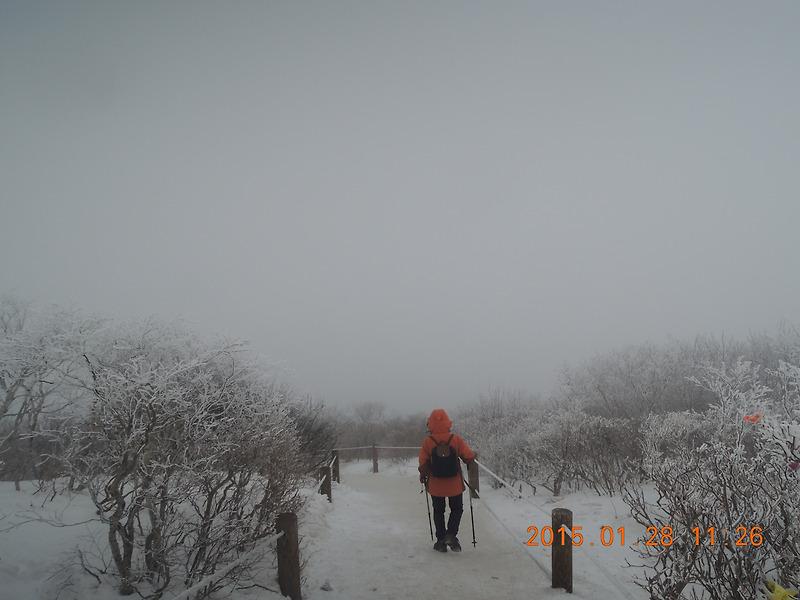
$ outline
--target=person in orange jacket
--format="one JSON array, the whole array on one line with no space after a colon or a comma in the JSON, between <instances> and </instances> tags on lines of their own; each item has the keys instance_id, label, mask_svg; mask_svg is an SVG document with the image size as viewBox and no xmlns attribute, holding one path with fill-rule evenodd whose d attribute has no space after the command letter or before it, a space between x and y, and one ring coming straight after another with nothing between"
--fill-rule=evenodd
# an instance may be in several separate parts
<instances>
[{"instance_id":1,"label":"person in orange jacket","mask_svg":"<svg viewBox=\"0 0 800 600\"><path fill-rule=\"evenodd\" d=\"M452 424L446 412L442 409L435 409L430 415L427 424L430 435L424 440L419 457L419 466L420 480L432 498L433 513L436 535L435 550L446 552L449 546L453 551L460 551L461 547L457 537L463 510L463 494L465 487L459 458L469 466L475 461L475 455L460 436L450 432ZM446 500L449 504L450 513L445 524L445 510Z\"/></svg>"}]
</instances>

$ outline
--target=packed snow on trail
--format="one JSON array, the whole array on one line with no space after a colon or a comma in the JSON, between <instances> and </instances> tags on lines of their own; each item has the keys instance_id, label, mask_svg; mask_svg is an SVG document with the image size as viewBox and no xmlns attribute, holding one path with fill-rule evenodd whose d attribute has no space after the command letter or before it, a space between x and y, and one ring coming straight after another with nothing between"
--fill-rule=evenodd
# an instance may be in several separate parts
<instances>
[{"instance_id":1,"label":"packed snow on trail","mask_svg":"<svg viewBox=\"0 0 800 600\"><path fill-rule=\"evenodd\" d=\"M647 595L632 583L633 569L621 569L627 556L633 560L634 552L621 544L605 546L589 539L595 526L598 532L602 526L627 527L633 540L642 529L628 516L622 519L615 517L615 506L607 499L580 493L561 499L557 505L546 495L531 502L492 488L488 480L483 482L481 499L472 501L472 516L467 495L459 537L463 551L440 553L433 550L425 496L417 477L416 464L412 462L383 467L378 475L371 473L371 463L343 464L341 484L334 487L332 505L324 497L309 504L304 521L305 548L308 565L304 597L313 600L395 598L406 598L428 590L450 597L481 599L500 597L514 599L564 597L565 590L551 588L549 545L528 546L531 536L527 529L533 525L540 530L550 524L550 512L556 505L571 508L575 525L580 521L590 547L574 549L574 581L573 598L617 597L639 600Z\"/></svg>"}]
</instances>

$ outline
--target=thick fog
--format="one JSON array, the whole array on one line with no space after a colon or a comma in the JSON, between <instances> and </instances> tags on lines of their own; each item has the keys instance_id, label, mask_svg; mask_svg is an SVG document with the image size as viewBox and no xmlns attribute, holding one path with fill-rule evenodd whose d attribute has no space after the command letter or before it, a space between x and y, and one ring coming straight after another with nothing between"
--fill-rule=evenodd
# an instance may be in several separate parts
<instances>
[{"instance_id":1,"label":"thick fog","mask_svg":"<svg viewBox=\"0 0 800 600\"><path fill-rule=\"evenodd\" d=\"M45 305L58 302L121 318L154 314L185 318L202 329L227 332L250 341L254 350L279 362L294 387L336 405L374 401L404 410L455 406L497 386L546 393L560 368L614 347L705 333L745 338L749 332L773 332L781 320L800 323L800 67L800 2L753 3L724 0L698 3L564 2L0 2L0 290Z\"/></svg>"}]
</instances>

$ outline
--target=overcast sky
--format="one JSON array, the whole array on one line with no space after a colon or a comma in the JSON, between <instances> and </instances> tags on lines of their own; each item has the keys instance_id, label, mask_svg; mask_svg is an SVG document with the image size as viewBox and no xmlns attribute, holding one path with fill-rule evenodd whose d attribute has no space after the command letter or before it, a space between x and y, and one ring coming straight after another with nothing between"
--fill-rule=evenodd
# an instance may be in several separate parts
<instances>
[{"instance_id":1,"label":"overcast sky","mask_svg":"<svg viewBox=\"0 0 800 600\"><path fill-rule=\"evenodd\" d=\"M292 371L292 386L335 405L375 400L400 409L450 408L499 387L547 393L560 367L624 345L709 334L746 337L750 331L774 333L781 319L800 325L800 2L421 1L217 2L0 1L0 289L41 305L68 304L110 316L182 316L204 329L232 333Z\"/></svg>"}]
</instances>

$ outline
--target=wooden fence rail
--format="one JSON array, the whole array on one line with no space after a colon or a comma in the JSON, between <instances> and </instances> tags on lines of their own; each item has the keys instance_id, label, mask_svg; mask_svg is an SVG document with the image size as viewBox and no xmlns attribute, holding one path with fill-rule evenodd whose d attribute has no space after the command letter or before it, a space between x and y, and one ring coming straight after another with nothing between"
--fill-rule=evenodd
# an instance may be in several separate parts
<instances>
[{"instance_id":1,"label":"wooden fence rail","mask_svg":"<svg viewBox=\"0 0 800 600\"><path fill-rule=\"evenodd\" d=\"M340 483L340 468L339 464L340 456L340 451L347 450L372 450L372 456L373 466L372 473L379 473L378 450L413 450L418 451L420 447L382 446L372 445L367 446L333 449L331 453L332 461L332 480ZM479 472L478 468L467 468L468 477L467 482L471 497L474 499L479 497L480 484L479 479Z\"/></svg>"},{"instance_id":2,"label":"wooden fence rail","mask_svg":"<svg viewBox=\"0 0 800 600\"><path fill-rule=\"evenodd\" d=\"M278 516L276 529L284 534L277 541L278 577L281 594L288 597L292 600L301 600L299 545L298 524L296 513L283 513Z\"/></svg>"},{"instance_id":3,"label":"wooden fence rail","mask_svg":"<svg viewBox=\"0 0 800 600\"><path fill-rule=\"evenodd\" d=\"M572 550L573 546L571 534L566 534L567 531L572 532L572 512L565 508L553 508L551 515L553 541L551 553L552 567L551 588L562 588L571 594L573 581L572 572ZM558 535L563 526L565 535Z\"/></svg>"}]
</instances>

